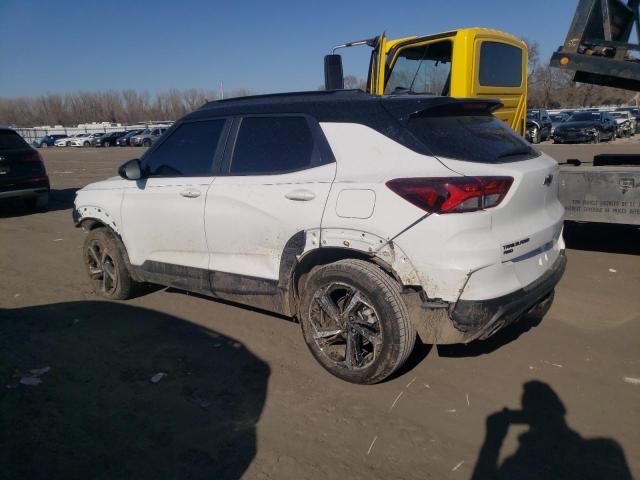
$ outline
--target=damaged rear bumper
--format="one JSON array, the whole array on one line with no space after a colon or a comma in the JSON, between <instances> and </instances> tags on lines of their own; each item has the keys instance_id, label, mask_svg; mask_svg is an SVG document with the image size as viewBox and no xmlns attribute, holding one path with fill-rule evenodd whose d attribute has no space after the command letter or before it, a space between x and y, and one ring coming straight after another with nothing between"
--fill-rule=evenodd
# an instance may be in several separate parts
<instances>
[{"instance_id":1,"label":"damaged rear bumper","mask_svg":"<svg viewBox=\"0 0 640 480\"><path fill-rule=\"evenodd\" d=\"M501 297L485 300L459 300L450 311L449 315L456 329L465 334L469 341L488 338L500 329L514 322L529 311L542 303L549 298L555 287L562 277L566 267L566 257L563 250L548 271L534 282L521 289Z\"/></svg>"},{"instance_id":2,"label":"damaged rear bumper","mask_svg":"<svg viewBox=\"0 0 640 480\"><path fill-rule=\"evenodd\" d=\"M423 303L422 308L421 318L413 321L421 338L425 343L442 344L468 343L475 340L488 338L501 329L515 322L528 313L539 308L546 310L552 302L554 289L564 274L567 260L563 250L551 266L540 278L525 287L503 296L486 300L459 300L455 303L430 306ZM425 316L425 307L430 312Z\"/></svg>"}]
</instances>

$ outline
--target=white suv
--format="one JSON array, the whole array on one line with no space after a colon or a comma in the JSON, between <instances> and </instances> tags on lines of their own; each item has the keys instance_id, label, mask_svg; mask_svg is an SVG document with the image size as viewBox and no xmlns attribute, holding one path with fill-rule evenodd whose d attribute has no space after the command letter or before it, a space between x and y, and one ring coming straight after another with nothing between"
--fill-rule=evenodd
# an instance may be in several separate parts
<instances>
[{"instance_id":1,"label":"white suv","mask_svg":"<svg viewBox=\"0 0 640 480\"><path fill-rule=\"evenodd\" d=\"M405 96L376 97L358 91L274 95L212 102L178 121L165 136L141 157L123 164L118 177L89 185L77 193L73 219L88 232L82 255L94 288L107 298L127 299L138 281L167 285L296 317L312 354L331 373L350 382L371 383L383 380L402 365L414 346L417 334L424 343L464 343L487 337L533 310L542 311L550 304L555 286L564 272L563 209L557 198L557 162L529 145L490 113L501 104L490 100L458 100L445 97Z\"/></svg>"}]
</instances>

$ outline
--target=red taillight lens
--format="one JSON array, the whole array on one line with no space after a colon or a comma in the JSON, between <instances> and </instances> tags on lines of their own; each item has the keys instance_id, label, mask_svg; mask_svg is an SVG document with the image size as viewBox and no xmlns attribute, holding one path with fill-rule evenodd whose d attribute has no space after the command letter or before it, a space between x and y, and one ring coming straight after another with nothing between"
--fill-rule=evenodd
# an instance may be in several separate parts
<instances>
[{"instance_id":1,"label":"red taillight lens","mask_svg":"<svg viewBox=\"0 0 640 480\"><path fill-rule=\"evenodd\" d=\"M39 152L35 151L33 151L23 158L23 161L32 162L38 162L43 163L43 161L42 157Z\"/></svg>"},{"instance_id":2,"label":"red taillight lens","mask_svg":"<svg viewBox=\"0 0 640 480\"><path fill-rule=\"evenodd\" d=\"M449 177L427 178L405 178L390 180L386 184L390 189L403 198L421 209L433 213L462 213L480 210L497 206L504 198L513 182L513 177L494 176L484 177Z\"/></svg>"}]
</instances>

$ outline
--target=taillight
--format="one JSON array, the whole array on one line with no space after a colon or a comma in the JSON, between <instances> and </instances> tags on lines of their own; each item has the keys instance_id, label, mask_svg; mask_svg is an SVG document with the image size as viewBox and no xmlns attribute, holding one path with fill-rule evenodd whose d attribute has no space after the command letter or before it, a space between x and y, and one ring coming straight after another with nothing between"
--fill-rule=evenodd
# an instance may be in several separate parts
<instances>
[{"instance_id":1,"label":"taillight","mask_svg":"<svg viewBox=\"0 0 640 480\"><path fill-rule=\"evenodd\" d=\"M23 161L34 162L38 162L43 163L43 161L42 157L39 152L35 151L34 151L32 152L31 152L23 158Z\"/></svg>"},{"instance_id":2,"label":"taillight","mask_svg":"<svg viewBox=\"0 0 640 480\"><path fill-rule=\"evenodd\" d=\"M427 178L401 178L388 181L386 185L397 194L414 205L428 212L441 214L446 213L459 213L470 212L490 208L499 205L506 195L513 182L513 177L495 176L483 176L481 177L449 177Z\"/></svg>"}]
</instances>

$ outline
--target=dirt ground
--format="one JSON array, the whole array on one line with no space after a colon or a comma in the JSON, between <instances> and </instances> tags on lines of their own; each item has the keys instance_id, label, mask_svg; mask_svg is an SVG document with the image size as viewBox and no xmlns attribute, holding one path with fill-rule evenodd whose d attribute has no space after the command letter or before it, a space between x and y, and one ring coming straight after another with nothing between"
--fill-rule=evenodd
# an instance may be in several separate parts
<instances>
[{"instance_id":1,"label":"dirt ground","mask_svg":"<svg viewBox=\"0 0 640 480\"><path fill-rule=\"evenodd\" d=\"M417 348L406 367L391 380L376 386L354 386L330 376L310 357L297 324L286 319L169 289L156 289L128 302L102 302L90 290L81 262L82 231L72 226L71 209L75 190L90 182L115 175L117 165L140 154L140 148L48 149L42 151L52 182L52 204L48 213L32 213L7 204L0 206L0 479L288 479L482 479L486 478L613 479L640 478L640 231L636 229L571 225L566 230L569 266L558 288L553 307L539 325L527 320L486 341L463 347ZM590 155L595 151L638 151L640 143L624 140L611 145L586 146L542 145L542 149L562 160ZM30 370L49 366L37 386L19 384ZM149 381L158 371L168 374L155 385Z\"/></svg>"}]
</instances>

